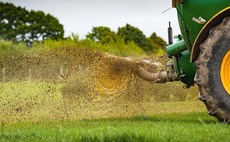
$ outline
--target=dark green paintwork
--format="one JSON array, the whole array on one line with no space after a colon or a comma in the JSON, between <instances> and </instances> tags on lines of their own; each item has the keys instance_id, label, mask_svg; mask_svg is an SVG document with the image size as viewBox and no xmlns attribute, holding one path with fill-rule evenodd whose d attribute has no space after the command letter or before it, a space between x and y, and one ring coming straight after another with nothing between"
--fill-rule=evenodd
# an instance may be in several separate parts
<instances>
[{"instance_id":1,"label":"dark green paintwork","mask_svg":"<svg viewBox=\"0 0 230 142\"><path fill-rule=\"evenodd\" d=\"M181 3L179 2L178 7L177 5L178 17L179 25L180 27L182 36L185 42L187 48L190 50L198 34L204 25L205 24L199 24L192 20L193 17L197 18L201 16L203 18L207 21L209 20L215 15L222 10L229 6L230 6L230 0L182 0L185 2Z\"/></svg>"},{"instance_id":2,"label":"dark green paintwork","mask_svg":"<svg viewBox=\"0 0 230 142\"><path fill-rule=\"evenodd\" d=\"M186 50L186 48L184 40L180 40L182 41L179 41L174 44L167 46L166 51L167 55L170 57L171 57L179 53L181 53L181 52Z\"/></svg>"},{"instance_id":3,"label":"dark green paintwork","mask_svg":"<svg viewBox=\"0 0 230 142\"><path fill-rule=\"evenodd\" d=\"M186 51L184 51L174 56L173 56L172 60L173 59L175 69L177 73L177 74L181 81L189 86L193 84L194 82L194 77L196 72L196 68L194 64L195 63L190 63L190 53L187 49Z\"/></svg>"},{"instance_id":4,"label":"dark green paintwork","mask_svg":"<svg viewBox=\"0 0 230 142\"><path fill-rule=\"evenodd\" d=\"M194 42L197 36L202 28L205 24L200 24L192 20L193 17L197 18L201 17L207 21L209 21L211 18L222 10L230 6L230 0L181 0L184 2L179 2L177 6L178 19L181 32L183 40L178 43L168 46L166 52L167 50L168 54L173 55L172 60L173 58L174 65L177 75L183 83L187 84L189 86L194 83L194 77L196 72L196 68L194 64L190 63L191 49ZM183 48L184 44L187 50L184 51L184 46ZM178 51L183 51L179 53L178 52Z\"/></svg>"}]
</instances>

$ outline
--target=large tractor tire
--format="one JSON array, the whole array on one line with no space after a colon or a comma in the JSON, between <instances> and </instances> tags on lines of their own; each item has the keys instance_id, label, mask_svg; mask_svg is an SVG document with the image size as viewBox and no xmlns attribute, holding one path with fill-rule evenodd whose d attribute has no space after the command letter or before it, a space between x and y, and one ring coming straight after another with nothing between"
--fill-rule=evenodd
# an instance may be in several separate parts
<instances>
[{"instance_id":1,"label":"large tractor tire","mask_svg":"<svg viewBox=\"0 0 230 142\"><path fill-rule=\"evenodd\" d=\"M209 114L216 117L220 122L230 123L230 17L226 17L222 22L222 23L213 28L209 33L209 35L205 41L199 46L201 51L199 56L195 63L197 67L197 72L195 77L195 81L198 86L199 90L199 99L204 102L207 108Z\"/></svg>"}]
</instances>

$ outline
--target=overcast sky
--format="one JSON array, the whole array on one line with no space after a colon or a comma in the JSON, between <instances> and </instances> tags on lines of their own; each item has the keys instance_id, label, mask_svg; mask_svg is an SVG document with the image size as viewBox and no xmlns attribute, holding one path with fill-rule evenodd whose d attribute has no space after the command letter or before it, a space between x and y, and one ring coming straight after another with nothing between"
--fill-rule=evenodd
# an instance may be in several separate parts
<instances>
[{"instance_id":1,"label":"overcast sky","mask_svg":"<svg viewBox=\"0 0 230 142\"><path fill-rule=\"evenodd\" d=\"M146 36L150 36L154 31L161 37L167 41L167 34L168 22L170 21L173 28L174 35L180 34L179 27L177 21L176 9L171 9L162 14L162 12L171 7L171 0L2 0L0 1L13 3L14 5L24 7L28 10L40 10L50 14L59 19L59 22L64 25L65 37L73 33L79 34L80 38L85 38L85 35L92 30L92 27L101 26L106 26L110 28L116 32L119 27L123 27L127 23L138 28L143 31Z\"/></svg>"}]
</instances>

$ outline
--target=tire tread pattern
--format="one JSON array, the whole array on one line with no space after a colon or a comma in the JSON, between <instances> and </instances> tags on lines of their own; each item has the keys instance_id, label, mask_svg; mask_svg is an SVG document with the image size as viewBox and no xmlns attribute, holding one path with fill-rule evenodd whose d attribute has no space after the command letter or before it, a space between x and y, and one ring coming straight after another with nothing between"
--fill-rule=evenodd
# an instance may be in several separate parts
<instances>
[{"instance_id":1,"label":"tire tread pattern","mask_svg":"<svg viewBox=\"0 0 230 142\"><path fill-rule=\"evenodd\" d=\"M209 33L209 35L205 41L200 45L200 54L198 58L195 62L196 68L197 66L197 71L195 77L195 83L197 84L199 91L199 99L205 103L203 104L205 104L209 114L216 117L219 121L226 123L230 123L230 115L228 111L227 111L219 105L217 100L214 95L220 95L218 94L213 94L211 90L210 84L209 73L209 68L210 60L212 56L213 49L215 42L218 42L221 34L225 31L229 29L230 23L230 17L226 17L222 22L222 23L213 28Z\"/></svg>"}]
</instances>

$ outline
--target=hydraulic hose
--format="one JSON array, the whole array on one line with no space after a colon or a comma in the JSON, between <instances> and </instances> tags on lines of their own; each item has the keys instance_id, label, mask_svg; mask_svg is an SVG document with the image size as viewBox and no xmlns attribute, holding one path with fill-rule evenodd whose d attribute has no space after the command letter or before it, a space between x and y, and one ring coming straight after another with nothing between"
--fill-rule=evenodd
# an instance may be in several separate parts
<instances>
[{"instance_id":1,"label":"hydraulic hose","mask_svg":"<svg viewBox=\"0 0 230 142\"><path fill-rule=\"evenodd\" d=\"M137 75L141 77L143 79L147 81L150 81L156 83L164 83L168 81L168 73L165 71L160 71L156 73L152 73L148 71L142 67L139 67L136 71Z\"/></svg>"}]
</instances>

